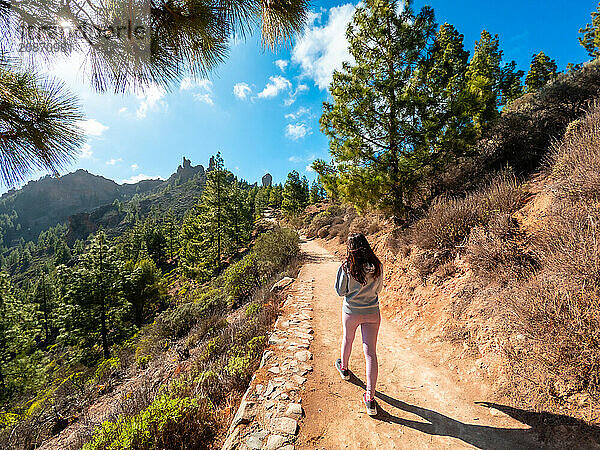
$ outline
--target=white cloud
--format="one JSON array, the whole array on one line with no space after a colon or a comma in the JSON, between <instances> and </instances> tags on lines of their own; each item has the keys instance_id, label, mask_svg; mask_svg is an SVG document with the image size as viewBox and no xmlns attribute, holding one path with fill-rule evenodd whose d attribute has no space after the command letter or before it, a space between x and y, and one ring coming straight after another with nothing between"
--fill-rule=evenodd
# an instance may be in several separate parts
<instances>
[{"instance_id":1,"label":"white cloud","mask_svg":"<svg viewBox=\"0 0 600 450\"><path fill-rule=\"evenodd\" d=\"M106 162L107 165L109 165L113 166L117 164L118 163L122 162L124 160L121 158L114 159L114 158L107 161Z\"/></svg>"},{"instance_id":2,"label":"white cloud","mask_svg":"<svg viewBox=\"0 0 600 450\"><path fill-rule=\"evenodd\" d=\"M164 180L164 178L160 176L151 176L141 173L136 175L135 175L127 179L123 179L120 183L123 184L127 183L128 184L133 184L143 180L155 180L157 179Z\"/></svg>"},{"instance_id":3,"label":"white cloud","mask_svg":"<svg viewBox=\"0 0 600 450\"><path fill-rule=\"evenodd\" d=\"M293 155L288 158L289 161L293 163L298 163L302 162L302 158L301 158L297 156Z\"/></svg>"},{"instance_id":4,"label":"white cloud","mask_svg":"<svg viewBox=\"0 0 600 450\"><path fill-rule=\"evenodd\" d=\"M91 136L101 136L109 127L104 125L95 119L87 119L78 121L77 125L83 130L86 135Z\"/></svg>"},{"instance_id":5,"label":"white cloud","mask_svg":"<svg viewBox=\"0 0 600 450\"><path fill-rule=\"evenodd\" d=\"M138 94L137 98L141 100L140 104L136 112L137 119L145 119L149 111L156 111L162 108L166 108L166 102L162 100L165 95L165 90L157 85L152 85L147 88L143 94Z\"/></svg>"},{"instance_id":6,"label":"white cloud","mask_svg":"<svg viewBox=\"0 0 600 450\"><path fill-rule=\"evenodd\" d=\"M302 138L309 134L310 134L310 130L306 124L302 123L298 123L294 124L287 124L285 134L288 139L297 140Z\"/></svg>"},{"instance_id":7,"label":"white cloud","mask_svg":"<svg viewBox=\"0 0 600 450\"><path fill-rule=\"evenodd\" d=\"M292 86L290 81L284 77L280 76L273 76L269 77L269 81L270 80L262 91L258 95L259 98L269 98L277 96L281 92L286 90L291 89Z\"/></svg>"},{"instance_id":8,"label":"white cloud","mask_svg":"<svg viewBox=\"0 0 600 450\"><path fill-rule=\"evenodd\" d=\"M303 75L312 78L320 89L327 89L332 79L333 70L340 69L343 61L354 62L348 51L348 45L345 35L347 26L351 19L356 7L351 3L330 8L326 22L322 24L322 15L318 13L309 14L305 31L295 44L292 50L292 61L300 66Z\"/></svg>"},{"instance_id":9,"label":"white cloud","mask_svg":"<svg viewBox=\"0 0 600 450\"><path fill-rule=\"evenodd\" d=\"M296 120L305 115L309 115L310 113L310 109L305 107L301 107L294 113L289 113L285 115L285 118L289 120Z\"/></svg>"},{"instance_id":10,"label":"white cloud","mask_svg":"<svg viewBox=\"0 0 600 450\"><path fill-rule=\"evenodd\" d=\"M214 105L214 102L212 98L212 94L210 93L194 93L193 96L195 100L201 102L205 103L209 105Z\"/></svg>"},{"instance_id":11,"label":"white cloud","mask_svg":"<svg viewBox=\"0 0 600 450\"><path fill-rule=\"evenodd\" d=\"M314 172L314 170L312 166L312 164L310 164L306 166L305 170L308 172Z\"/></svg>"},{"instance_id":12,"label":"white cloud","mask_svg":"<svg viewBox=\"0 0 600 450\"><path fill-rule=\"evenodd\" d=\"M214 105L213 95L212 88L212 82L207 79L194 79L190 77L186 77L181 80L180 86L180 91L194 91L192 94L193 98L197 101L205 103L209 105Z\"/></svg>"},{"instance_id":13,"label":"white cloud","mask_svg":"<svg viewBox=\"0 0 600 450\"><path fill-rule=\"evenodd\" d=\"M273 62L282 72L286 72L285 71L290 61L279 59Z\"/></svg>"},{"instance_id":14,"label":"white cloud","mask_svg":"<svg viewBox=\"0 0 600 450\"><path fill-rule=\"evenodd\" d=\"M79 155L80 158L92 158L93 154L93 150L92 152L91 147L88 143L86 143L81 147Z\"/></svg>"},{"instance_id":15,"label":"white cloud","mask_svg":"<svg viewBox=\"0 0 600 450\"><path fill-rule=\"evenodd\" d=\"M246 83L245 82L241 82L234 85L233 90L234 95L239 99L244 100L248 99L252 91L251 87Z\"/></svg>"},{"instance_id":16,"label":"white cloud","mask_svg":"<svg viewBox=\"0 0 600 450\"><path fill-rule=\"evenodd\" d=\"M305 92L309 90L309 87L305 84L299 84L296 88L294 92L290 92L289 98L284 101L285 105L285 106L289 106L293 104L295 102L296 98L300 93Z\"/></svg>"},{"instance_id":17,"label":"white cloud","mask_svg":"<svg viewBox=\"0 0 600 450\"><path fill-rule=\"evenodd\" d=\"M206 90L211 90L212 86L212 82L207 79L194 79L190 77L186 77L181 80L180 86L180 91L197 89Z\"/></svg>"},{"instance_id":18,"label":"white cloud","mask_svg":"<svg viewBox=\"0 0 600 450\"><path fill-rule=\"evenodd\" d=\"M125 114L127 112L127 108L125 107L123 107L119 109L118 112L119 115Z\"/></svg>"},{"instance_id":19,"label":"white cloud","mask_svg":"<svg viewBox=\"0 0 600 450\"><path fill-rule=\"evenodd\" d=\"M132 171L137 171L139 167L137 164L132 164L130 167Z\"/></svg>"}]
</instances>

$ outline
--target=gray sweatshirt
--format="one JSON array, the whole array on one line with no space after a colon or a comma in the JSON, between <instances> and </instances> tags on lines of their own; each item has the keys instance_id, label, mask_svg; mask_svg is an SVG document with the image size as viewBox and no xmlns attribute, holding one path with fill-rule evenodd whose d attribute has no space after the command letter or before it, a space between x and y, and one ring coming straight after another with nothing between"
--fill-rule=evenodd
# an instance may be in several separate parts
<instances>
[{"instance_id":1,"label":"gray sweatshirt","mask_svg":"<svg viewBox=\"0 0 600 450\"><path fill-rule=\"evenodd\" d=\"M383 277L382 275L377 278L373 278L374 269L373 265L367 268L367 282L365 286L361 284L347 273L343 265L338 269L335 286L336 291L339 296L344 296L343 308L343 312L350 314L365 314L376 313L379 311L378 294L381 290L383 282Z\"/></svg>"}]
</instances>

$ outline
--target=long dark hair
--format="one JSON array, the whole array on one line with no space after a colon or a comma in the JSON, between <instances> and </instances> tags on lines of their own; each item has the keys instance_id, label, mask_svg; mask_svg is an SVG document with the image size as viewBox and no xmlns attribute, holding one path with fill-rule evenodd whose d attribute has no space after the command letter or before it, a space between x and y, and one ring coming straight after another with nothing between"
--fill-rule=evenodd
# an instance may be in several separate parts
<instances>
[{"instance_id":1,"label":"long dark hair","mask_svg":"<svg viewBox=\"0 0 600 450\"><path fill-rule=\"evenodd\" d=\"M345 267L348 273L357 281L363 285L367 284L367 273L366 268L368 264L374 266L373 278L378 278L382 273L382 264L371 248L365 236L361 233L353 233L348 237L347 244L347 258L345 263Z\"/></svg>"}]
</instances>

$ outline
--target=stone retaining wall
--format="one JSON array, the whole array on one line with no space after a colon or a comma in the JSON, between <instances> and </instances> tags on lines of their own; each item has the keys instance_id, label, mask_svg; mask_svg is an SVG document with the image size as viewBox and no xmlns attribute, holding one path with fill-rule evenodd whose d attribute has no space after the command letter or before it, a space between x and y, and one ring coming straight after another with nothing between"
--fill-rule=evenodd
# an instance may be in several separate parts
<instances>
[{"instance_id":1,"label":"stone retaining wall","mask_svg":"<svg viewBox=\"0 0 600 450\"><path fill-rule=\"evenodd\" d=\"M313 338L312 317L313 279L305 281L297 280L292 284L269 339L269 347L263 354L260 367L254 375L228 431L227 437L222 450L245 449L292 450L303 414L302 401L303 386L312 369L312 355L309 349Z\"/></svg>"}]
</instances>

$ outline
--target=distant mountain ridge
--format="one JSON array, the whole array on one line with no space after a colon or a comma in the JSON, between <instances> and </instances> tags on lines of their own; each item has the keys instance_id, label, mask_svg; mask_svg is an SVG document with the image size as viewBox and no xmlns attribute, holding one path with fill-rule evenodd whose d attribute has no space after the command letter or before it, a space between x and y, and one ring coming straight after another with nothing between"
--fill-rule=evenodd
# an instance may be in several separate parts
<instances>
[{"instance_id":1,"label":"distant mountain ridge","mask_svg":"<svg viewBox=\"0 0 600 450\"><path fill-rule=\"evenodd\" d=\"M31 181L21 188L8 191L0 197L0 215L12 216L12 225L7 227L5 221L0 222L0 226L4 225L0 238L4 240L4 245L9 245L15 240L22 238L26 240L36 239L39 233L48 228L67 221L70 217L81 213L90 212L100 207L112 204L117 200L127 202L136 194L143 196L159 191L168 186L174 187L185 183L192 178L198 176L204 181L205 171L202 165L192 166L190 161L184 157L182 165L166 180L144 180L130 184L119 184L103 176L92 174L82 168L59 177L47 176L35 181Z\"/></svg>"}]
</instances>

